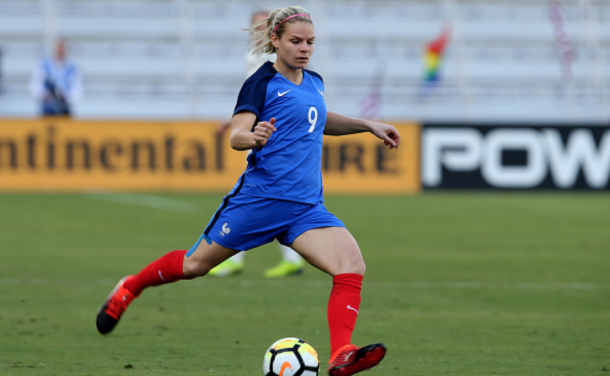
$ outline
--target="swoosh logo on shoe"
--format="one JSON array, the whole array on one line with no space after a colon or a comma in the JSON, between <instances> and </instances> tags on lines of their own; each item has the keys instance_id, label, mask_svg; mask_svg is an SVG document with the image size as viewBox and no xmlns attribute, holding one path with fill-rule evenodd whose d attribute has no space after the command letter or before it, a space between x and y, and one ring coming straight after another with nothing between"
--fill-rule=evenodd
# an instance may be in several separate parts
<instances>
[{"instance_id":1,"label":"swoosh logo on shoe","mask_svg":"<svg viewBox=\"0 0 610 376\"><path fill-rule=\"evenodd\" d=\"M285 372L286 368L290 368L291 371L292 369L290 362L286 361L282 364L282 366L279 375L279 376L283 376L284 372Z\"/></svg>"},{"instance_id":2,"label":"swoosh logo on shoe","mask_svg":"<svg viewBox=\"0 0 610 376\"><path fill-rule=\"evenodd\" d=\"M283 96L292 90L287 90L289 91L286 91L282 93L281 94L278 90L278 97L282 97Z\"/></svg>"}]
</instances>

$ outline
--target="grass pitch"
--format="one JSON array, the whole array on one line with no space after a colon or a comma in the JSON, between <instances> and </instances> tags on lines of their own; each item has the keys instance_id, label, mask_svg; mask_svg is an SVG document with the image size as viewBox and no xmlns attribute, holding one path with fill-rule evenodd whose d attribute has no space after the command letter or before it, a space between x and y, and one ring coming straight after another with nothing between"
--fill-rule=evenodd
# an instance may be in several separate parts
<instances>
[{"instance_id":1,"label":"grass pitch","mask_svg":"<svg viewBox=\"0 0 610 376\"><path fill-rule=\"evenodd\" d=\"M607 194L437 193L400 197L355 197L327 196L327 207L346 223L363 250L368 267L359 319L353 341L361 345L381 341L389 347L386 359L366 375L402 376L407 375L610 376L610 198ZM0 199L0 375L167 375L262 375L263 352L275 340L292 335L306 339L320 352L323 376L329 353L326 305L331 283L329 277L309 266L303 275L281 280L265 280L262 271L278 262L279 252L275 243L250 251L246 258L247 270L239 276L225 279L204 278L148 289L129 308L118 327L108 337L97 334L94 322L98 306L121 277L133 273L169 250L190 248L223 198L220 194L167 194L153 195L107 194L1 194Z\"/></svg>"}]
</instances>

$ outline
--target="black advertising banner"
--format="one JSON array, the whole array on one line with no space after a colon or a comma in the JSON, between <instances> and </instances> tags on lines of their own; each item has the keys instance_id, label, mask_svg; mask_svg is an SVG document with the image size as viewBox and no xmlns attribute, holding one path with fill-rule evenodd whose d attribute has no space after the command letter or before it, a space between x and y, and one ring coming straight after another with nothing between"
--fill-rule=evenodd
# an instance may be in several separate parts
<instances>
[{"instance_id":1,"label":"black advertising banner","mask_svg":"<svg viewBox=\"0 0 610 376\"><path fill-rule=\"evenodd\" d=\"M447 189L494 189L517 190L537 189L546 190L608 190L610 173L610 125L525 125L479 124L475 125L463 124L436 124L424 124L421 135L421 178L423 188L428 190Z\"/></svg>"}]
</instances>

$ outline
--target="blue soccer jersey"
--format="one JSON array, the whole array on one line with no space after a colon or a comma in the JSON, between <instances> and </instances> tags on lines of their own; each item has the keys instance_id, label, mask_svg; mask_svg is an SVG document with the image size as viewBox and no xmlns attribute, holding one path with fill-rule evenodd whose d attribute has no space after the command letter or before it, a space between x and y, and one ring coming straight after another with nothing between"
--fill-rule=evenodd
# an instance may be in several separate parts
<instances>
[{"instance_id":1,"label":"blue soccer jersey","mask_svg":"<svg viewBox=\"0 0 610 376\"><path fill-rule=\"evenodd\" d=\"M287 200L311 204L323 201L322 189L321 160L323 133L328 111L324 99L324 84L321 76L312 71L303 70L303 80L300 85L296 85L276 71L271 62L267 62L245 82L239 94L234 114L245 111L253 112L257 117L257 121L268 121L272 118L276 119L276 130L264 146L253 149L249 156L247 169L239 180L234 190L251 196Z\"/></svg>"}]
</instances>

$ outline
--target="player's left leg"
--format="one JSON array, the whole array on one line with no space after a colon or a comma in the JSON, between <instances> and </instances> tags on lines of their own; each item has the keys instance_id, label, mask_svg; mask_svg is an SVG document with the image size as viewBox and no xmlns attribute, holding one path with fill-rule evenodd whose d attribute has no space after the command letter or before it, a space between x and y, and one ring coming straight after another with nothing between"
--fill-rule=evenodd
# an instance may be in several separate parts
<instances>
[{"instance_id":1,"label":"player's left leg","mask_svg":"<svg viewBox=\"0 0 610 376\"><path fill-rule=\"evenodd\" d=\"M365 264L356 241L346 229L341 227L327 227L309 230L301 235L292 243L292 247L304 257L309 263L333 277L333 284L328 305L328 320L330 332L331 354L340 348L351 343L351 338L356 322L361 300L361 289L363 276L365 272Z\"/></svg>"},{"instance_id":2,"label":"player's left leg","mask_svg":"<svg viewBox=\"0 0 610 376\"><path fill-rule=\"evenodd\" d=\"M345 227L324 227L309 230L298 236L292 244L292 248L298 252L312 265L329 274L333 277L333 285L328 305L328 318L331 346L331 355L329 363L329 374L333 376L349 376L377 365L385 355L386 349L384 345L378 343L358 348L350 342L355 326L360 307L362 281L366 267L361 253L356 241Z\"/></svg>"}]
</instances>

